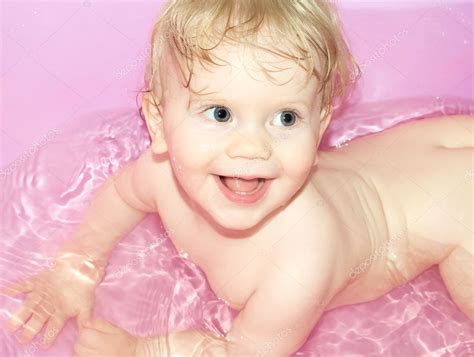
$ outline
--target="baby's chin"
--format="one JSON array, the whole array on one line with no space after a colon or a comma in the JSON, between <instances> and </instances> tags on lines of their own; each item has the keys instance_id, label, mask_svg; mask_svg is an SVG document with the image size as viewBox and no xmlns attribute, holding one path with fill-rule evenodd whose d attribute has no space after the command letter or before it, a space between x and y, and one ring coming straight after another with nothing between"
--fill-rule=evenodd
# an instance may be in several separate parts
<instances>
[{"instance_id":1,"label":"baby's chin","mask_svg":"<svg viewBox=\"0 0 474 357\"><path fill-rule=\"evenodd\" d=\"M239 238L244 238L247 236L246 232L255 229L262 221L262 219L254 218L249 219L248 215L226 215L224 218L221 214L219 215L213 215L214 222L219 225L222 230L228 231L230 237ZM239 232L243 234L240 237Z\"/></svg>"},{"instance_id":2,"label":"baby's chin","mask_svg":"<svg viewBox=\"0 0 474 357\"><path fill-rule=\"evenodd\" d=\"M229 237L238 238L244 238L253 232L258 231L277 208L273 209L268 207L250 207L242 207L233 209L229 208L226 209L222 207L206 207L207 215L211 217L215 224L219 226L219 230L224 234L228 233Z\"/></svg>"}]
</instances>

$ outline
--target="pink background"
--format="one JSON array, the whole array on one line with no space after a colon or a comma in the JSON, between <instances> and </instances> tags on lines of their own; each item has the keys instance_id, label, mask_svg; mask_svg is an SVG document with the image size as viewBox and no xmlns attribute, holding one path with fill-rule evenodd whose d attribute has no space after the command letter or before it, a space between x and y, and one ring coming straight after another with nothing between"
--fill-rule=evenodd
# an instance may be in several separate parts
<instances>
[{"instance_id":1,"label":"pink background","mask_svg":"<svg viewBox=\"0 0 474 357\"><path fill-rule=\"evenodd\" d=\"M147 134L137 114L136 94L141 88L150 30L162 2L69 1L47 2L3 1L1 5L1 115L0 209L1 215L0 286L30 275L47 267L60 241L68 239L96 191L111 174L127 161L137 158L149 144ZM472 3L440 0L408 2L384 1L338 1L347 36L364 73L350 105L334 119L323 143L332 147L355 137L386 128L407 120L459 113L474 113L472 94ZM229 329L232 311L212 293L202 272L190 262L182 258L168 239L164 239L161 225L155 214L151 214L120 242L112 254L105 279L97 289L94 316L105 318L135 335L163 334L202 325L217 333ZM435 266L412 281L371 302L345 306L324 314L295 357L339 356L474 356L474 326L451 300ZM15 336L4 329L4 324L22 302L22 297L10 298L0 296L0 356L70 356L78 331L71 319L50 351L39 350L39 338L25 346L18 343ZM46 145L37 146L49 134Z\"/></svg>"},{"instance_id":2,"label":"pink background","mask_svg":"<svg viewBox=\"0 0 474 357\"><path fill-rule=\"evenodd\" d=\"M34 145L49 129L57 127L63 122L77 119L83 113L99 108L136 107L135 98L143 83L143 69L147 56L147 46L152 26L163 1L1 1L1 34L2 46L0 82L1 97L0 167L5 167ZM369 102L385 99L426 96L473 98L472 60L472 3L452 1L347 1L338 1L347 36L364 75L352 101Z\"/></svg>"}]
</instances>

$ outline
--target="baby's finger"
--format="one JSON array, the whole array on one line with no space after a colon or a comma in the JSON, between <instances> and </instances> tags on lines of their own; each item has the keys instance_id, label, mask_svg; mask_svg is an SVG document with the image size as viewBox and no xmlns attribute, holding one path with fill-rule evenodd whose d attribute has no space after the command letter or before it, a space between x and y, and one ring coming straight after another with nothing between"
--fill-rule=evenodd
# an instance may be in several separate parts
<instances>
[{"instance_id":1,"label":"baby's finger","mask_svg":"<svg viewBox=\"0 0 474 357\"><path fill-rule=\"evenodd\" d=\"M91 309L84 309L80 311L77 317L77 324L79 328L81 328L88 327L90 323L91 317Z\"/></svg>"},{"instance_id":2,"label":"baby's finger","mask_svg":"<svg viewBox=\"0 0 474 357\"><path fill-rule=\"evenodd\" d=\"M13 297L21 293L27 293L32 291L34 287L34 283L32 278L29 278L22 281L14 283L4 286L0 289L0 295L9 296L9 297Z\"/></svg>"},{"instance_id":3,"label":"baby's finger","mask_svg":"<svg viewBox=\"0 0 474 357\"><path fill-rule=\"evenodd\" d=\"M58 311L56 311L49 319L45 329L45 333L43 335L43 343L39 346L43 349L48 349L54 342L59 333L64 326L68 318L64 315Z\"/></svg>"},{"instance_id":4,"label":"baby's finger","mask_svg":"<svg viewBox=\"0 0 474 357\"><path fill-rule=\"evenodd\" d=\"M31 317L34 308L41 300L41 295L35 292L29 294L26 299L22 306L13 314L8 324L8 328L13 332L17 330L21 326Z\"/></svg>"},{"instance_id":5,"label":"baby's finger","mask_svg":"<svg viewBox=\"0 0 474 357\"><path fill-rule=\"evenodd\" d=\"M21 343L27 343L31 341L38 333L42 328L49 316L49 313L45 311L42 307L40 302L34 309L31 317L25 325L24 325L22 334L18 341Z\"/></svg>"}]
</instances>

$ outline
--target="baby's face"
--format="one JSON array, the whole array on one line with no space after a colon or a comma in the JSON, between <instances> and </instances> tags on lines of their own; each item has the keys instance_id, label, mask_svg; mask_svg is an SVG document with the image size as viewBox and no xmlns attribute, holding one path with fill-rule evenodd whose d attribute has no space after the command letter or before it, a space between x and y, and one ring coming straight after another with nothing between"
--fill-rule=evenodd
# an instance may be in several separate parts
<instances>
[{"instance_id":1,"label":"baby's face","mask_svg":"<svg viewBox=\"0 0 474 357\"><path fill-rule=\"evenodd\" d=\"M260 50L254 52L258 60L265 61L265 67L276 71L270 73L277 79L276 83L266 78L252 58L248 49L226 45L217 47L214 53L230 63L222 66L202 66L196 61L191 82L191 89L204 92L198 95L183 86L183 75L177 72L176 60L169 56L165 63L164 93L165 99L162 111L165 143L176 178L187 194L220 225L229 229L247 229L253 227L274 210L287 204L305 182L315 162L320 138L327 121L320 123L320 99L317 95L317 79L313 76L305 86L305 71L294 62ZM248 182L248 187L241 185L239 190L232 186L232 177L251 176L264 179L256 195L232 195L231 191L250 191L257 183ZM225 186L231 187L227 193ZM222 180L220 176L229 177ZM255 199L264 192L256 202Z\"/></svg>"}]
</instances>

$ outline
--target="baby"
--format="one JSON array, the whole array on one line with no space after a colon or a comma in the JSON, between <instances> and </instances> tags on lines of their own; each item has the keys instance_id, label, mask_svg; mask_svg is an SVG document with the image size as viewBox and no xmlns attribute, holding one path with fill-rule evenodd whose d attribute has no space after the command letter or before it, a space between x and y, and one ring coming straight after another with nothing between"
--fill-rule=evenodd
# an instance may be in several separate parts
<instances>
[{"instance_id":1,"label":"baby","mask_svg":"<svg viewBox=\"0 0 474 357\"><path fill-rule=\"evenodd\" d=\"M409 122L353 141L347 146L317 152L322 136L330 122L335 100L343 98L357 68L339 29L335 12L329 2L313 0L278 1L274 0L180 0L167 2L153 31L151 57L147 74L150 90L143 94L142 111L153 143L136 161L129 162L105 182L73 237L58 252L54 267L4 290L8 294L26 293L25 303L10 319L12 331L22 328L21 342L30 342L45 325L45 336L57 335L69 318L76 317L80 330L75 346L76 356L265 356L287 356L299 349L323 312L340 306L374 300L436 264L453 300L470 319L474 319L473 264L473 117L456 116ZM150 212L158 213L173 243L204 271L213 291L239 312L225 338L201 331L188 331L146 338L137 338L104 320L91 319L95 289L102 279L111 249ZM43 347L49 347L55 339L50 337Z\"/></svg>"}]
</instances>

